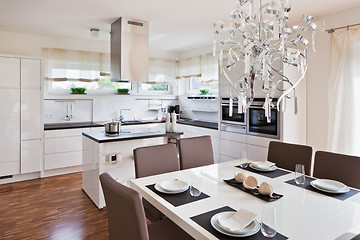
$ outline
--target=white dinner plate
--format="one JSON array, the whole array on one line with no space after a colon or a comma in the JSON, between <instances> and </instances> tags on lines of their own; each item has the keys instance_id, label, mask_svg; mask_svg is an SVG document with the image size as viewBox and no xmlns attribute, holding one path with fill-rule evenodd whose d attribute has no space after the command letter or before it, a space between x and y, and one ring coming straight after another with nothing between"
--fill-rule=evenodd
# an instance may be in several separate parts
<instances>
[{"instance_id":1,"label":"white dinner plate","mask_svg":"<svg viewBox=\"0 0 360 240\"><path fill-rule=\"evenodd\" d=\"M184 192L189 188L187 188L181 191L177 192L175 192L167 191L160 186L160 183L156 183L154 187L156 190L162 193L169 194L176 194Z\"/></svg>"},{"instance_id":2,"label":"white dinner plate","mask_svg":"<svg viewBox=\"0 0 360 240\"><path fill-rule=\"evenodd\" d=\"M234 212L224 212L216 214L211 218L211 220L210 221L213 228L222 234L234 237L247 237L256 234L260 229L260 225L258 221L256 219L249 225L244 229L248 229L246 231L241 233L242 234L237 234L227 231L220 226L219 225L217 222L217 218L222 214L234 214Z\"/></svg>"},{"instance_id":3,"label":"white dinner plate","mask_svg":"<svg viewBox=\"0 0 360 240\"><path fill-rule=\"evenodd\" d=\"M190 186L185 182L180 180L175 179L171 180L163 181L159 183L162 189L169 192L179 192L183 191L183 190L188 188Z\"/></svg>"},{"instance_id":4,"label":"white dinner plate","mask_svg":"<svg viewBox=\"0 0 360 240\"><path fill-rule=\"evenodd\" d=\"M250 164L249 167L255 170L264 172L268 172L275 171L277 168L277 166L273 166L269 168L259 168Z\"/></svg>"},{"instance_id":5,"label":"white dinner plate","mask_svg":"<svg viewBox=\"0 0 360 240\"><path fill-rule=\"evenodd\" d=\"M337 194L349 192L350 190L350 188L342 183L337 181L325 179L318 179L310 182L310 185L315 188L321 191L323 191L329 193L333 193Z\"/></svg>"}]
</instances>

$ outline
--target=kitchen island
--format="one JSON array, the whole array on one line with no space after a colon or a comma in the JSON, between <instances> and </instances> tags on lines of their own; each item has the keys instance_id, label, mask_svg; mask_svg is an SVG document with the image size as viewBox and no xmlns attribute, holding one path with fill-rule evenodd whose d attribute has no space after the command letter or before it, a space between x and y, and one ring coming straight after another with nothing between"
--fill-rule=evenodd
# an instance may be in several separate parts
<instances>
[{"instance_id":1,"label":"kitchen island","mask_svg":"<svg viewBox=\"0 0 360 240\"><path fill-rule=\"evenodd\" d=\"M140 147L163 144L168 143L170 139L179 139L182 132L168 133L167 134L163 128L155 127L136 127L134 128L128 129L116 136L106 136L105 131L102 130L82 133L82 162L83 166L82 175L82 187L85 192L95 204L100 209L104 207L105 203L99 180L99 175L107 171L114 179L123 184L128 185L130 180L135 178L135 173L133 153L133 149Z\"/></svg>"}]
</instances>

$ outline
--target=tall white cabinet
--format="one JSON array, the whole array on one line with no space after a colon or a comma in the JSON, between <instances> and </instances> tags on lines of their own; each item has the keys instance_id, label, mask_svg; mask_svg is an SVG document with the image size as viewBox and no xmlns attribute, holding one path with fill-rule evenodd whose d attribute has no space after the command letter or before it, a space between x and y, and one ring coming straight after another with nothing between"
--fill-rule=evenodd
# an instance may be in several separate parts
<instances>
[{"instance_id":1,"label":"tall white cabinet","mask_svg":"<svg viewBox=\"0 0 360 240\"><path fill-rule=\"evenodd\" d=\"M0 161L0 176L37 172L41 170L41 138L42 134L41 107L41 61L38 59L29 59L17 57L0 56L0 110L1 114L0 121L0 131L1 135L0 142L0 150L1 154Z\"/></svg>"}]
</instances>

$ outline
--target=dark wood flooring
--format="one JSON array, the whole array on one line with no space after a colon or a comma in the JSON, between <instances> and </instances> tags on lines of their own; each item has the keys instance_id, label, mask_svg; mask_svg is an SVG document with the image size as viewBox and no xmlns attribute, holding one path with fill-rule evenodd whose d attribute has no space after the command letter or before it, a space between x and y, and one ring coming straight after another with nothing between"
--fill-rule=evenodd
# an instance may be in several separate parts
<instances>
[{"instance_id":1,"label":"dark wood flooring","mask_svg":"<svg viewBox=\"0 0 360 240\"><path fill-rule=\"evenodd\" d=\"M89 239L93 240L108 239L107 230L107 218L106 209L99 210L81 189L81 181L82 177L81 173L63 175L15 183L0 185L0 239L20 239L33 240L37 239L68 240Z\"/></svg>"}]
</instances>

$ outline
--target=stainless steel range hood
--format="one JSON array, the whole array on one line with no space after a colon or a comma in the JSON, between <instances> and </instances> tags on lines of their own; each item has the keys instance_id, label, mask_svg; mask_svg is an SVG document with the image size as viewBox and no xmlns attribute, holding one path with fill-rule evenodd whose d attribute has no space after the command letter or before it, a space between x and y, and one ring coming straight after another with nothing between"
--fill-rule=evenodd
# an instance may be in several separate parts
<instances>
[{"instance_id":1,"label":"stainless steel range hood","mask_svg":"<svg viewBox=\"0 0 360 240\"><path fill-rule=\"evenodd\" d=\"M148 81L149 53L148 52L148 22L145 21L132 19L122 17L111 24L111 81L115 82L122 81L141 81L143 82Z\"/></svg>"}]
</instances>

